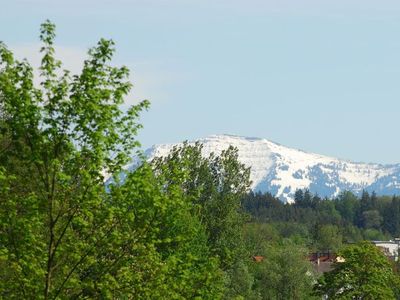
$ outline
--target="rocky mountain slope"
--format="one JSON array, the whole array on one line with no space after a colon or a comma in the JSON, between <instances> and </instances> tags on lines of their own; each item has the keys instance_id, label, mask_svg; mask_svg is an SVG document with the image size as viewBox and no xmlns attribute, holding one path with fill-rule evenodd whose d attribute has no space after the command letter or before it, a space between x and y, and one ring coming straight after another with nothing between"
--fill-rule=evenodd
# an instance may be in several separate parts
<instances>
[{"instance_id":1,"label":"rocky mountain slope","mask_svg":"<svg viewBox=\"0 0 400 300\"><path fill-rule=\"evenodd\" d=\"M358 163L342 160L286 147L266 139L242 137L226 135L213 135L199 140L204 146L203 151L205 156L212 152L217 154L231 145L238 148L240 161L251 168L252 190L257 191L268 191L277 196L283 201L292 201L295 190L308 188L311 192L316 193L323 197L330 197L338 195L341 191L348 190L358 193L364 189L368 191L374 191L378 194L384 194L389 195L400 194L400 164L389 165ZM165 156L175 144L154 145L144 152L148 160L156 156ZM129 168L133 168L138 164L134 162Z\"/></svg>"}]
</instances>

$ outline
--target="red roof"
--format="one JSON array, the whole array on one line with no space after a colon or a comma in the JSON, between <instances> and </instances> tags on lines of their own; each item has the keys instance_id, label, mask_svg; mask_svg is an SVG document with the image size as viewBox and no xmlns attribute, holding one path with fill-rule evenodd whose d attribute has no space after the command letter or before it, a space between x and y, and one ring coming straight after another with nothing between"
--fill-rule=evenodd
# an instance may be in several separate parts
<instances>
[{"instance_id":1,"label":"red roof","mask_svg":"<svg viewBox=\"0 0 400 300\"><path fill-rule=\"evenodd\" d=\"M262 256L252 256L253 261L258 262L262 262L264 259L264 257Z\"/></svg>"}]
</instances>

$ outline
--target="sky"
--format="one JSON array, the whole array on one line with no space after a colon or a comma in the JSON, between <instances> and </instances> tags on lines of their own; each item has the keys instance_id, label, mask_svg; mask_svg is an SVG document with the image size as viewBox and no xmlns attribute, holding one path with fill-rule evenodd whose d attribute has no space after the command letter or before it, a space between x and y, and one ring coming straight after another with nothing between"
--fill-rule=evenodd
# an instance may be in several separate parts
<instances>
[{"instance_id":1,"label":"sky","mask_svg":"<svg viewBox=\"0 0 400 300\"><path fill-rule=\"evenodd\" d=\"M141 116L143 128L138 137L145 149L154 144L177 142L205 137L212 134L228 134L265 138L298 149L355 161L386 163L400 163L399 115L400 107L400 1L388 0L274 0L67 0L0 0L0 39L20 58L26 57L35 66L39 61L39 25L48 18L57 25L57 54L74 73L79 72L87 52L101 37L114 39L117 51L113 63L130 67L134 89L126 100L128 106L144 99L150 100L151 108Z\"/></svg>"}]
</instances>

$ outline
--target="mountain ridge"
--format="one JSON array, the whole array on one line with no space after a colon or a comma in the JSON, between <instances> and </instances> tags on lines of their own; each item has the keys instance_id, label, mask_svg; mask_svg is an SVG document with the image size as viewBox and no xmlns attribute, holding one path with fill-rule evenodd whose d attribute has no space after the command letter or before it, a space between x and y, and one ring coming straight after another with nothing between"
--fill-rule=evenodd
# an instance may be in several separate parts
<instances>
[{"instance_id":1,"label":"mountain ridge","mask_svg":"<svg viewBox=\"0 0 400 300\"><path fill-rule=\"evenodd\" d=\"M307 189L323 197L334 197L344 190L349 190L357 194L363 190L374 191L378 194L400 194L400 164L387 164L355 162L288 147L264 138L239 136L227 134L220 134L198 139L189 143L199 142L203 144L203 155L207 156L212 152L218 154L231 145L238 148L239 160L251 169L252 191L270 192L285 202L292 202L296 189ZM144 152L146 159L150 160L158 156L166 156L173 147L183 143L153 145ZM133 169L137 163L136 159L127 169Z\"/></svg>"}]
</instances>

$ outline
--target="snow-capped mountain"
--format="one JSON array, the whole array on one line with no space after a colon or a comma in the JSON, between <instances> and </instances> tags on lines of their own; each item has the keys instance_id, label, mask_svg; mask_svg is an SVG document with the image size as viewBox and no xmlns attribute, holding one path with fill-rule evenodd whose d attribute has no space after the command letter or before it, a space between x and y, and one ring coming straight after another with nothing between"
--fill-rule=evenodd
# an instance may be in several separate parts
<instances>
[{"instance_id":1,"label":"snow-capped mountain","mask_svg":"<svg viewBox=\"0 0 400 300\"><path fill-rule=\"evenodd\" d=\"M251 169L252 190L256 191L269 192L277 196L283 201L292 202L295 190L308 188L312 192L324 197L330 197L338 195L341 191L348 190L358 193L364 189L368 191L374 191L378 194L384 194L389 195L400 194L400 164L388 165L377 164L357 163L343 160L290 148L277 144L266 139L242 137L227 135L213 135L199 140L203 145L203 154L207 156L211 152L218 154L231 145L239 149L239 160ZM145 151L145 155L149 160L154 157L167 155L175 144L163 144L153 146ZM129 168L133 168L138 163L133 163Z\"/></svg>"}]
</instances>

